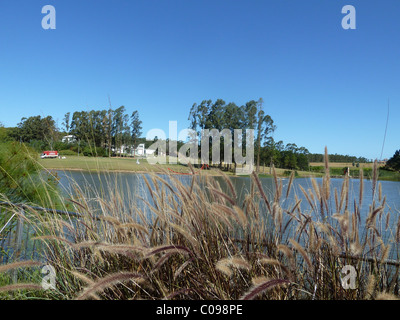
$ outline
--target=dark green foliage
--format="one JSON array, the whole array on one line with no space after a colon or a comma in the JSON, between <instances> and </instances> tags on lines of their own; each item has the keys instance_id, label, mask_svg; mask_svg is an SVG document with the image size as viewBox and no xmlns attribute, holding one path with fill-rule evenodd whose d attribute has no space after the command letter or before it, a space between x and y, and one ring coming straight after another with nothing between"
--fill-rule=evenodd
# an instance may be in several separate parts
<instances>
[{"instance_id":1,"label":"dark green foliage","mask_svg":"<svg viewBox=\"0 0 400 320\"><path fill-rule=\"evenodd\" d=\"M84 148L82 152L84 156L95 157L107 157L108 155L108 149L100 147L94 148L88 147L88 146Z\"/></svg>"},{"instance_id":2,"label":"dark green foliage","mask_svg":"<svg viewBox=\"0 0 400 320\"><path fill-rule=\"evenodd\" d=\"M76 156L77 154L78 153L69 149L65 149L67 150L60 150L59 153L60 156Z\"/></svg>"},{"instance_id":3,"label":"dark green foliage","mask_svg":"<svg viewBox=\"0 0 400 320\"><path fill-rule=\"evenodd\" d=\"M11 136L16 140L22 142L31 142L35 140L41 141L47 144L52 149L54 142L58 140L60 137L54 121L50 115L44 118L40 116L34 116L27 118L22 118L16 129L12 131Z\"/></svg>"},{"instance_id":4,"label":"dark green foliage","mask_svg":"<svg viewBox=\"0 0 400 320\"><path fill-rule=\"evenodd\" d=\"M11 201L16 202L29 202L44 206L50 195L54 192L56 184L56 180L52 175L42 172L41 168L37 165L37 154L31 149L22 144L15 142L10 142L6 143L0 143L0 193Z\"/></svg>"},{"instance_id":5,"label":"dark green foliage","mask_svg":"<svg viewBox=\"0 0 400 320\"><path fill-rule=\"evenodd\" d=\"M266 165L274 165L275 167L293 170L309 171L309 164L307 155L309 153L307 149L303 147L299 147L293 143L289 143L285 146L282 141L275 142L273 138L269 138L262 149L261 154L261 159L260 163L264 163Z\"/></svg>"},{"instance_id":6,"label":"dark green foliage","mask_svg":"<svg viewBox=\"0 0 400 320\"><path fill-rule=\"evenodd\" d=\"M397 150L393 156L387 161L386 165L386 169L390 170L399 171L400 171L400 150Z\"/></svg>"},{"instance_id":7,"label":"dark green foliage","mask_svg":"<svg viewBox=\"0 0 400 320\"><path fill-rule=\"evenodd\" d=\"M348 163L365 163L372 162L367 159L363 157L359 157L346 155L334 154L330 154L329 157L329 161L333 163L341 162ZM309 162L324 162L324 155L322 154L311 154L311 153L307 155Z\"/></svg>"}]
</instances>

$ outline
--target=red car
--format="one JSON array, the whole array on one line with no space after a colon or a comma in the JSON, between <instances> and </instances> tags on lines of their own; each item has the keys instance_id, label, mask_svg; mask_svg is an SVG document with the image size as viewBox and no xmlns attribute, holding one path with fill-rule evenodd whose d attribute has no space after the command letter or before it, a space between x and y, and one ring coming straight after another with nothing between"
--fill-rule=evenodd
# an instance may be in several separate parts
<instances>
[{"instance_id":1,"label":"red car","mask_svg":"<svg viewBox=\"0 0 400 320\"><path fill-rule=\"evenodd\" d=\"M57 158L59 156L58 151L44 151L41 155L40 157L43 159L44 158Z\"/></svg>"}]
</instances>

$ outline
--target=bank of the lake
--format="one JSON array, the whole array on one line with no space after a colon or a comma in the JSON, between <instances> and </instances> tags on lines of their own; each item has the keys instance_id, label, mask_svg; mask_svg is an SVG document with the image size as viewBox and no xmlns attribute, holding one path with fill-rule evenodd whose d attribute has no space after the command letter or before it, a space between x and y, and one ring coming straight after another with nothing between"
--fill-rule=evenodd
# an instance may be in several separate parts
<instances>
[{"instance_id":1,"label":"bank of the lake","mask_svg":"<svg viewBox=\"0 0 400 320\"><path fill-rule=\"evenodd\" d=\"M52 159L42 159L38 160L39 165L48 170L82 171L89 172L110 172L133 173L147 173L151 172L158 173L164 173L167 171L172 174L174 173L179 174L191 173L191 171L186 165L178 164L157 164L155 165L148 163L147 159L143 158L113 157L112 158L104 157L67 156L64 160L58 158ZM324 175L318 172L300 171L296 171L296 177L321 177ZM264 166L260 166L260 177L272 177L272 172L270 167ZM216 167L212 167L208 170L202 170L203 173L207 173L209 175L221 175L221 171ZM290 176L291 170L276 168L276 174L281 177ZM228 175L235 175L235 172L231 171L224 171ZM200 168L195 168L195 172L199 172Z\"/></svg>"},{"instance_id":2,"label":"bank of the lake","mask_svg":"<svg viewBox=\"0 0 400 320\"><path fill-rule=\"evenodd\" d=\"M38 160L39 165L48 170L84 171L87 172L110 172L133 173L147 173L151 172L158 173L165 173L166 171L172 174L190 174L191 170L186 165L176 164L149 164L146 158L111 157L113 158L103 157L68 156L64 159L42 159ZM344 178L344 169L349 168L351 178L358 179L360 169L351 165L343 167L346 164L339 163L330 164L330 172L332 178ZM324 170L322 164L312 164L309 171L295 170L295 178L307 178L311 177L320 178L324 176ZM400 173L386 170L379 168L378 180L387 181L400 181ZM364 173L364 178L368 179L372 178L372 164L365 164L361 166ZM260 166L259 177L272 177L272 171L270 167L264 166ZM289 177L292 171L287 169L275 168L276 174L280 177ZM221 175L221 171L215 167L211 167L210 170L203 170L203 173L216 176ZM235 175L234 169L230 171L224 171L228 175ZM195 168L195 172L199 172L200 168Z\"/></svg>"}]
</instances>

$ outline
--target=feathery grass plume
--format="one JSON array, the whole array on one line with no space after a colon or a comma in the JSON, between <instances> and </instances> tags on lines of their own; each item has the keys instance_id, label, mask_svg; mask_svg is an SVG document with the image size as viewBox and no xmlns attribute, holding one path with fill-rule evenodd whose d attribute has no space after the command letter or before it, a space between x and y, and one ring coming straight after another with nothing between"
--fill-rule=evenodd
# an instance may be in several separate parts
<instances>
[{"instance_id":1,"label":"feathery grass plume","mask_svg":"<svg viewBox=\"0 0 400 320\"><path fill-rule=\"evenodd\" d=\"M277 267L281 268L286 274L289 280L292 280L293 278L292 274L291 273L287 267L285 266L279 261L275 259L269 258L261 258L257 261L261 264L271 265ZM253 284L257 284L255 283L253 282Z\"/></svg>"},{"instance_id":2,"label":"feathery grass plume","mask_svg":"<svg viewBox=\"0 0 400 320\"><path fill-rule=\"evenodd\" d=\"M329 158L327 146L325 146L324 151L324 160L325 174L326 172L329 176Z\"/></svg>"},{"instance_id":3,"label":"feathery grass plume","mask_svg":"<svg viewBox=\"0 0 400 320\"><path fill-rule=\"evenodd\" d=\"M111 287L121 282L132 280L135 284L145 279L143 275L135 272L117 272L106 276L93 283L89 285L80 292L76 298L76 300L84 300L88 298L93 294L100 293L106 289Z\"/></svg>"},{"instance_id":4,"label":"feathery grass plume","mask_svg":"<svg viewBox=\"0 0 400 320\"><path fill-rule=\"evenodd\" d=\"M385 225L385 231L387 231L389 227L390 219L391 216L389 210L386 216Z\"/></svg>"},{"instance_id":5,"label":"feathery grass plume","mask_svg":"<svg viewBox=\"0 0 400 320\"><path fill-rule=\"evenodd\" d=\"M268 280L257 285L251 287L248 292L247 292L239 299L242 300L251 300L255 298L259 295L265 292L270 289L274 288L274 287L283 285L288 284L290 284L290 281L283 279L271 279L273 280Z\"/></svg>"},{"instance_id":6,"label":"feathery grass plume","mask_svg":"<svg viewBox=\"0 0 400 320\"><path fill-rule=\"evenodd\" d=\"M391 293L381 292L382 293L378 293L377 297L376 295L376 300L400 300L399 297L392 294Z\"/></svg>"},{"instance_id":7,"label":"feathery grass plume","mask_svg":"<svg viewBox=\"0 0 400 320\"><path fill-rule=\"evenodd\" d=\"M360 209L362 206L363 197L364 183L364 175L363 170L364 169L360 168L359 173L359 205Z\"/></svg>"},{"instance_id":8,"label":"feathery grass plume","mask_svg":"<svg viewBox=\"0 0 400 320\"><path fill-rule=\"evenodd\" d=\"M373 298L374 294L375 287L376 283L376 279L374 274L369 274L368 277L366 288L365 299L369 299Z\"/></svg>"},{"instance_id":9,"label":"feathery grass plume","mask_svg":"<svg viewBox=\"0 0 400 320\"><path fill-rule=\"evenodd\" d=\"M314 192L316 196L316 197L318 200L321 199L320 187L316 181L315 178L311 178L311 180Z\"/></svg>"},{"instance_id":10,"label":"feathery grass plume","mask_svg":"<svg viewBox=\"0 0 400 320\"><path fill-rule=\"evenodd\" d=\"M232 268L249 270L251 269L251 265L242 257L231 257L229 258L224 258L218 261L215 266L217 270L225 274L229 277L232 276L233 272L232 273Z\"/></svg>"},{"instance_id":11,"label":"feathery grass plume","mask_svg":"<svg viewBox=\"0 0 400 320\"><path fill-rule=\"evenodd\" d=\"M158 253L166 251L171 252L183 254L188 254L192 256L192 257L195 256L192 252L191 250L184 246L178 245L160 245L160 246L149 248L147 253L144 258L148 258Z\"/></svg>"},{"instance_id":12,"label":"feathery grass plume","mask_svg":"<svg viewBox=\"0 0 400 320\"><path fill-rule=\"evenodd\" d=\"M376 198L375 197L376 186L378 178L378 171L377 160L375 159L373 167L372 185L372 199Z\"/></svg>"},{"instance_id":13,"label":"feathery grass plume","mask_svg":"<svg viewBox=\"0 0 400 320\"><path fill-rule=\"evenodd\" d=\"M316 243L315 238L315 231L313 223L310 223L309 230L309 241L308 246L311 252L315 252L315 247Z\"/></svg>"},{"instance_id":14,"label":"feathery grass plume","mask_svg":"<svg viewBox=\"0 0 400 320\"><path fill-rule=\"evenodd\" d=\"M170 222L169 225L172 229L176 231L180 234L189 242L196 253L200 252L199 251L199 244L198 239L197 239L191 234L194 234L194 232L190 232L186 231L185 229L180 226ZM190 227L189 230L190 231Z\"/></svg>"},{"instance_id":15,"label":"feathery grass plume","mask_svg":"<svg viewBox=\"0 0 400 320\"><path fill-rule=\"evenodd\" d=\"M324 162L325 172L324 181L323 179L324 183L323 189L326 201L330 196L330 178L329 159L328 150L326 146L325 145Z\"/></svg>"},{"instance_id":16,"label":"feathery grass plume","mask_svg":"<svg viewBox=\"0 0 400 320\"><path fill-rule=\"evenodd\" d=\"M358 237L358 229L359 229L357 216L356 209L355 207L355 211L351 216L351 230L350 239L354 241L355 238Z\"/></svg>"},{"instance_id":17,"label":"feathery grass plume","mask_svg":"<svg viewBox=\"0 0 400 320\"><path fill-rule=\"evenodd\" d=\"M256 277L252 278L251 283L254 285L252 286L256 286L260 285L265 282L272 280L271 278L263 276L258 276L260 277Z\"/></svg>"},{"instance_id":18,"label":"feathery grass plume","mask_svg":"<svg viewBox=\"0 0 400 320\"><path fill-rule=\"evenodd\" d=\"M341 228L342 234L343 235L347 237L348 237L349 225L350 225L349 216L349 211L347 210L346 209L344 214L338 214L338 213L333 215L332 218L336 219L339 223Z\"/></svg>"},{"instance_id":19,"label":"feathery grass plume","mask_svg":"<svg viewBox=\"0 0 400 320\"><path fill-rule=\"evenodd\" d=\"M352 255L357 256L361 255L362 253L363 248L362 247L358 240L358 239L356 240L350 244L350 251Z\"/></svg>"},{"instance_id":20,"label":"feathery grass plume","mask_svg":"<svg viewBox=\"0 0 400 320\"><path fill-rule=\"evenodd\" d=\"M30 261L25 261L15 262L3 265L0 265L0 273L2 273L6 271L15 269L20 268L34 267L43 266L43 264L44 263L40 262L29 260Z\"/></svg>"},{"instance_id":21,"label":"feathery grass plume","mask_svg":"<svg viewBox=\"0 0 400 320\"><path fill-rule=\"evenodd\" d=\"M338 208L337 212L341 212L346 199L348 194L348 177L347 174L343 180L341 191L339 204L339 208ZM347 207L348 206L345 206L345 210Z\"/></svg>"},{"instance_id":22,"label":"feathery grass plume","mask_svg":"<svg viewBox=\"0 0 400 320\"><path fill-rule=\"evenodd\" d=\"M233 209L224 205L216 203L214 203L211 205L211 209L210 211L214 213L220 220L221 221L231 230L233 229L233 226L229 220L229 217L232 217L233 219L237 219L236 218L234 214ZM226 215L225 215L221 213L226 213Z\"/></svg>"},{"instance_id":23,"label":"feathery grass plume","mask_svg":"<svg viewBox=\"0 0 400 320\"><path fill-rule=\"evenodd\" d=\"M382 248L381 261L383 262L388 258L390 251L391 245L389 244L385 245L382 240Z\"/></svg>"},{"instance_id":24,"label":"feathery grass plume","mask_svg":"<svg viewBox=\"0 0 400 320\"><path fill-rule=\"evenodd\" d=\"M167 253L163 255L158 259L153 268L151 271L151 273L153 273L157 271L163 265L167 262L170 257L175 253L173 252L167 252Z\"/></svg>"},{"instance_id":25,"label":"feathery grass plume","mask_svg":"<svg viewBox=\"0 0 400 320\"><path fill-rule=\"evenodd\" d=\"M378 185L378 199L380 203L382 200L382 185L380 182Z\"/></svg>"},{"instance_id":26,"label":"feathery grass plume","mask_svg":"<svg viewBox=\"0 0 400 320\"><path fill-rule=\"evenodd\" d=\"M307 200L309 204L312 209L312 210L316 210L315 209L314 205L309 196L309 195L301 185L299 185L299 187L303 194ZM310 194L311 195L312 195L311 191Z\"/></svg>"},{"instance_id":27,"label":"feathery grass plume","mask_svg":"<svg viewBox=\"0 0 400 320\"><path fill-rule=\"evenodd\" d=\"M375 226L376 221L376 217L379 212L383 211L384 207L380 206L379 207L372 211L368 217L366 221L366 223L368 227Z\"/></svg>"},{"instance_id":28,"label":"feathery grass plume","mask_svg":"<svg viewBox=\"0 0 400 320\"><path fill-rule=\"evenodd\" d=\"M249 222L247 217L243 210L239 207L235 205L233 208L242 227L242 228L246 228L248 226Z\"/></svg>"},{"instance_id":29,"label":"feathery grass plume","mask_svg":"<svg viewBox=\"0 0 400 320\"><path fill-rule=\"evenodd\" d=\"M253 180L256 184L261 196L265 203L268 209L269 213L273 212L271 210L271 208L270 203L264 191L258 176L254 171L252 174Z\"/></svg>"},{"instance_id":30,"label":"feathery grass plume","mask_svg":"<svg viewBox=\"0 0 400 320\"><path fill-rule=\"evenodd\" d=\"M193 258L190 258L190 259L186 261L175 271L173 279L175 281L180 275L187 266L192 262Z\"/></svg>"},{"instance_id":31,"label":"feathery grass plume","mask_svg":"<svg viewBox=\"0 0 400 320\"><path fill-rule=\"evenodd\" d=\"M310 270L313 270L313 266L311 261L305 249L297 242L293 239L289 239L289 241L292 245L301 255L308 266Z\"/></svg>"},{"instance_id":32,"label":"feathery grass plume","mask_svg":"<svg viewBox=\"0 0 400 320\"><path fill-rule=\"evenodd\" d=\"M290 176L287 189L286 194L286 199L287 199L290 193L292 185L293 180L295 175L294 171L292 171Z\"/></svg>"},{"instance_id":33,"label":"feathery grass plume","mask_svg":"<svg viewBox=\"0 0 400 320\"><path fill-rule=\"evenodd\" d=\"M43 290L42 286L34 283L16 283L18 284L13 284L0 287L0 292L6 292L20 290Z\"/></svg>"},{"instance_id":34,"label":"feathery grass plume","mask_svg":"<svg viewBox=\"0 0 400 320\"><path fill-rule=\"evenodd\" d=\"M78 279L84 282L84 283L88 285L92 285L95 283L92 279L88 278L85 274L82 273L77 271L71 270L70 273ZM95 300L101 300L99 296L96 294L94 293L89 296Z\"/></svg>"},{"instance_id":35,"label":"feathery grass plume","mask_svg":"<svg viewBox=\"0 0 400 320\"><path fill-rule=\"evenodd\" d=\"M143 257L145 249L144 247L139 246L135 245L113 244L98 243L93 245L93 248L96 250L106 252L113 254L119 254L124 255L135 260L139 260ZM77 244L76 248L80 247ZM85 248L85 245L81 246Z\"/></svg>"},{"instance_id":36,"label":"feathery grass plume","mask_svg":"<svg viewBox=\"0 0 400 320\"><path fill-rule=\"evenodd\" d=\"M293 253L292 249L287 246L283 244L278 244L277 247L277 252L282 252L284 255L290 259L294 258L293 257Z\"/></svg>"},{"instance_id":37,"label":"feathery grass plume","mask_svg":"<svg viewBox=\"0 0 400 320\"><path fill-rule=\"evenodd\" d=\"M237 199L237 194L235 188L232 183L231 179L223 172L221 172L222 174L222 176L227 185L228 186L231 193L234 199Z\"/></svg>"},{"instance_id":38,"label":"feathery grass plume","mask_svg":"<svg viewBox=\"0 0 400 320\"><path fill-rule=\"evenodd\" d=\"M226 200L232 205L235 205L236 204L235 200L234 200L223 192L211 187L209 187L210 191L220 196Z\"/></svg>"}]
</instances>

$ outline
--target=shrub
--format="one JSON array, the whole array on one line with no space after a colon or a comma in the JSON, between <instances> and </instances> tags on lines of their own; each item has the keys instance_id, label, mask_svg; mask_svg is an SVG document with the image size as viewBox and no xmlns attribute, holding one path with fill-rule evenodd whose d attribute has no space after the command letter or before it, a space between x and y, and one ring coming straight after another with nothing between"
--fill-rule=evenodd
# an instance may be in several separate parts
<instances>
[{"instance_id":1,"label":"shrub","mask_svg":"<svg viewBox=\"0 0 400 320\"><path fill-rule=\"evenodd\" d=\"M314 172L323 173L324 171L324 167L322 166L310 166L309 169L310 167L310 171Z\"/></svg>"},{"instance_id":2,"label":"shrub","mask_svg":"<svg viewBox=\"0 0 400 320\"><path fill-rule=\"evenodd\" d=\"M65 150L60 150L59 153L60 156L73 156L77 155L77 153L69 149Z\"/></svg>"},{"instance_id":3,"label":"shrub","mask_svg":"<svg viewBox=\"0 0 400 320\"><path fill-rule=\"evenodd\" d=\"M104 157L108 156L108 150L105 148L99 147L95 148L89 147L88 146L84 148L82 152L85 156L92 157Z\"/></svg>"},{"instance_id":4,"label":"shrub","mask_svg":"<svg viewBox=\"0 0 400 320\"><path fill-rule=\"evenodd\" d=\"M39 204L43 204L44 200L48 198L48 193L53 192L57 182L53 175L43 172L41 168L37 165L37 153L32 149L23 144L15 142L9 142L5 143L0 143L0 194L13 202L31 202Z\"/></svg>"}]
</instances>

